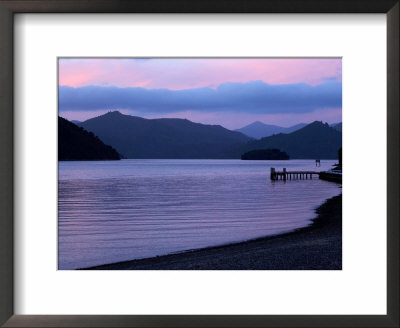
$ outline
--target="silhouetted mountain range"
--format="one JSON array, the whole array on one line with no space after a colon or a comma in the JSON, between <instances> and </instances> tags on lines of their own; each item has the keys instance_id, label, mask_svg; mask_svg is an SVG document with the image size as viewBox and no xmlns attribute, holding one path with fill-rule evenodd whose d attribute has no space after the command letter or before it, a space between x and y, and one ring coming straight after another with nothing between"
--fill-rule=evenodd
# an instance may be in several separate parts
<instances>
[{"instance_id":1,"label":"silhouetted mountain range","mask_svg":"<svg viewBox=\"0 0 400 328\"><path fill-rule=\"evenodd\" d=\"M287 153L291 159L337 159L338 150L342 145L342 136L340 132L330 126L326 123L316 121L296 131L289 134L279 134L257 140L251 141L236 151L236 155L240 155L251 150L258 149L272 149L276 148Z\"/></svg>"},{"instance_id":2,"label":"silhouetted mountain range","mask_svg":"<svg viewBox=\"0 0 400 328\"><path fill-rule=\"evenodd\" d=\"M127 158L144 158L153 159L157 158L162 159L201 159L234 158L231 151L232 149L236 149L251 139L241 133L229 130L219 125L206 125L192 122L185 119L166 118L160 119L146 119L128 115L124 115L117 111L114 111L98 117L79 123L79 125L97 135L104 142L111 145L121 154Z\"/></svg>"},{"instance_id":3,"label":"silhouetted mountain range","mask_svg":"<svg viewBox=\"0 0 400 328\"><path fill-rule=\"evenodd\" d=\"M96 117L77 124L98 136L103 142L112 146L123 156L127 158L172 159L221 159L230 158L239 159L244 153L255 150L278 149L288 154L291 159L336 159L338 150L342 144L341 132L325 123L316 121L291 133L282 133L256 140L236 131L231 131L218 125L208 125L195 123L185 119L148 119L122 114L117 111Z\"/></svg>"},{"instance_id":4,"label":"silhouetted mountain range","mask_svg":"<svg viewBox=\"0 0 400 328\"><path fill-rule=\"evenodd\" d=\"M239 129L235 130L255 139L259 139L265 137L271 136L275 134L284 133L290 133L295 131L307 125L308 124L302 123L298 124L287 128L274 125L268 125L258 121L257 121Z\"/></svg>"},{"instance_id":5,"label":"silhouetted mountain range","mask_svg":"<svg viewBox=\"0 0 400 328\"><path fill-rule=\"evenodd\" d=\"M102 141L91 132L86 131L82 128L74 124L63 118L58 117L58 160L62 161L65 160L120 160L120 155L110 146L105 145Z\"/></svg>"}]
</instances>

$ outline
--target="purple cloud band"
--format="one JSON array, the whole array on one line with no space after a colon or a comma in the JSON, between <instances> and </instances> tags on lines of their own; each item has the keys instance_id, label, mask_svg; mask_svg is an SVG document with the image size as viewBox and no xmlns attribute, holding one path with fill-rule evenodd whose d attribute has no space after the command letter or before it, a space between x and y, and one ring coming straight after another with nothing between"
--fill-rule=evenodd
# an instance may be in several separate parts
<instances>
[{"instance_id":1,"label":"purple cloud band","mask_svg":"<svg viewBox=\"0 0 400 328\"><path fill-rule=\"evenodd\" d=\"M199 111L256 113L260 114L293 113L306 113L325 108L342 108L342 83L337 81L329 81L313 86L305 83L272 85L261 81L254 81L245 83L231 82L223 83L215 89L209 88L196 88L180 90L160 89L147 89L139 87L114 87L92 86L75 87L59 86L59 111L72 111L110 109L122 109L133 110L138 113L153 114L163 114L186 110Z\"/></svg>"}]
</instances>

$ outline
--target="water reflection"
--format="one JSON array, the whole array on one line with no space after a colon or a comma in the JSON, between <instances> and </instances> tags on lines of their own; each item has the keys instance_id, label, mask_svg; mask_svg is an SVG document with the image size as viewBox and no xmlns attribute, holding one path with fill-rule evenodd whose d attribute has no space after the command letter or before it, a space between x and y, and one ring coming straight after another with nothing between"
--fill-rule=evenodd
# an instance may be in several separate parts
<instances>
[{"instance_id":1,"label":"water reflection","mask_svg":"<svg viewBox=\"0 0 400 328\"><path fill-rule=\"evenodd\" d=\"M278 168L285 167L289 170L316 170L314 161L279 161L269 162L230 160L124 160L116 162L61 162L59 166L59 269L71 269L165 254L190 249L239 241L283 232L307 225L315 215L313 209L329 198L340 193L339 185L316 179L273 183L269 180L269 165ZM318 170L329 169L335 161L323 161Z\"/></svg>"}]
</instances>

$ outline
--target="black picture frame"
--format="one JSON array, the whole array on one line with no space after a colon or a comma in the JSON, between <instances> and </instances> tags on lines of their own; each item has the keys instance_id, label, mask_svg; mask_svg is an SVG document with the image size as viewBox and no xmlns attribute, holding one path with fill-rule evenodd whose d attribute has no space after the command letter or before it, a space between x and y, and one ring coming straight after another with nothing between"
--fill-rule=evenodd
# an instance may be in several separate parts
<instances>
[{"instance_id":1,"label":"black picture frame","mask_svg":"<svg viewBox=\"0 0 400 328\"><path fill-rule=\"evenodd\" d=\"M0 196L0 323L6 327L189 327L376 327L399 327L399 199L399 82L399 0L213 0L192 1L182 0L11 0L0 0ZM216 315L210 316L148 315L91 316L85 315L14 315L13 296L14 273L13 268L13 166L13 18L15 13L384 13L387 17L387 209L387 315L291 315L287 316L277 315L232 316Z\"/></svg>"}]
</instances>

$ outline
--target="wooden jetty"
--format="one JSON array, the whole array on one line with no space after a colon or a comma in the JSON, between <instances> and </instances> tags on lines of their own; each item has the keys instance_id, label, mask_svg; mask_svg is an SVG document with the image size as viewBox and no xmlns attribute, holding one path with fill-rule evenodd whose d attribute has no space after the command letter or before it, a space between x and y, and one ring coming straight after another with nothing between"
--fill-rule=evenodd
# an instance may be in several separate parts
<instances>
[{"instance_id":1,"label":"wooden jetty","mask_svg":"<svg viewBox=\"0 0 400 328\"><path fill-rule=\"evenodd\" d=\"M271 168L270 178L274 181L277 180L285 180L283 181L290 180L301 180L312 179L314 174L315 175L319 177L320 172L312 171L286 171L286 168L283 168L283 171L280 172L275 170L275 168Z\"/></svg>"},{"instance_id":2,"label":"wooden jetty","mask_svg":"<svg viewBox=\"0 0 400 328\"><path fill-rule=\"evenodd\" d=\"M323 180L339 183L342 183L342 171L340 170L320 171L322 172L310 171L286 171L286 167L282 169L284 170L280 172L275 170L275 168L271 168L270 177L272 181L281 180L285 181L288 180L301 180L312 179L314 174Z\"/></svg>"}]
</instances>

